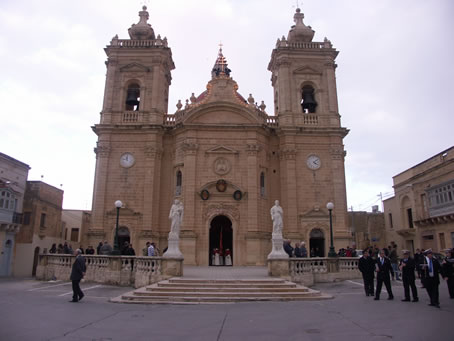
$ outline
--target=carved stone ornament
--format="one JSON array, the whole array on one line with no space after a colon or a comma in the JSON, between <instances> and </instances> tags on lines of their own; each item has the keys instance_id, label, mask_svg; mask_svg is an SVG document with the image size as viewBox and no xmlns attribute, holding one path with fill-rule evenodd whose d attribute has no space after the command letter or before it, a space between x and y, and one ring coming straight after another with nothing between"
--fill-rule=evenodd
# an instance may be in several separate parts
<instances>
[{"instance_id":1,"label":"carved stone ornament","mask_svg":"<svg viewBox=\"0 0 454 341\"><path fill-rule=\"evenodd\" d=\"M217 181L216 185L216 189L220 192L225 192L227 188L227 182L225 180L221 179Z\"/></svg>"},{"instance_id":2,"label":"carved stone ornament","mask_svg":"<svg viewBox=\"0 0 454 341\"><path fill-rule=\"evenodd\" d=\"M94 149L94 151L96 155L96 157L100 157L103 158L108 157L111 150L110 146L106 145L101 144L103 143L97 142L97 146Z\"/></svg>"},{"instance_id":3,"label":"carved stone ornament","mask_svg":"<svg viewBox=\"0 0 454 341\"><path fill-rule=\"evenodd\" d=\"M222 203L217 203L219 204L211 204L205 207L203 213L203 217L205 221L211 217L213 217L219 215L226 215L231 217L235 219L235 220L239 220L240 216L240 212L238 208L236 206Z\"/></svg>"},{"instance_id":4,"label":"carved stone ornament","mask_svg":"<svg viewBox=\"0 0 454 341\"><path fill-rule=\"evenodd\" d=\"M219 157L221 158L217 158L214 162L213 167L214 172L219 175L224 175L230 172L231 168L231 164L229 160L223 157Z\"/></svg>"}]
</instances>

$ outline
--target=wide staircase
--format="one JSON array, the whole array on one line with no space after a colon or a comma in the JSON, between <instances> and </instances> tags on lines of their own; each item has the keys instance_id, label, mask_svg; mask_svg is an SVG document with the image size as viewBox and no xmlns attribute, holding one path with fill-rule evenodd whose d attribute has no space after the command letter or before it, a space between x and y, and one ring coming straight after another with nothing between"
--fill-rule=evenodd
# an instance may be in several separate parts
<instances>
[{"instance_id":1,"label":"wide staircase","mask_svg":"<svg viewBox=\"0 0 454 341\"><path fill-rule=\"evenodd\" d=\"M222 279L190 278L180 277L162 281L146 287L140 288L120 296L111 300L112 302L123 303L152 304L158 303L179 304L203 304L263 301L284 301L307 300L315 300L328 299L332 297L311 289L283 279L272 278L240 279Z\"/></svg>"}]
</instances>

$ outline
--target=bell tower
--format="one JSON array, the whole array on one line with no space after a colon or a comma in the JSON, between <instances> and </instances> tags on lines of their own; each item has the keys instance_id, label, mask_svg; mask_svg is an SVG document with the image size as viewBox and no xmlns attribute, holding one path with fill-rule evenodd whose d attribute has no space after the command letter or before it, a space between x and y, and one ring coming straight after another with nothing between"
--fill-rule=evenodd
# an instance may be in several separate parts
<instances>
[{"instance_id":1,"label":"bell tower","mask_svg":"<svg viewBox=\"0 0 454 341\"><path fill-rule=\"evenodd\" d=\"M348 243L346 189L345 183L343 139L349 131L341 126L338 104L335 72L336 66L335 62L338 52L326 37L323 42L313 42L315 30L303 23L304 15L298 7L293 17L295 23L290 29L287 36L277 40L268 68L272 74L271 78L274 94L274 109L279 125L277 132L279 137L280 163L281 200L286 210L285 224L291 230L290 237L303 235L306 241L310 238L310 228L319 227L326 239L328 231L327 224L328 211L325 206L329 202L334 202L335 238L339 243ZM319 224L313 216L322 217Z\"/></svg>"},{"instance_id":2,"label":"bell tower","mask_svg":"<svg viewBox=\"0 0 454 341\"><path fill-rule=\"evenodd\" d=\"M131 242L149 236L153 225L157 225L158 215L159 180L161 165L160 158L162 147L164 117L167 113L169 88L171 81L171 70L175 69L171 50L168 46L167 39L155 34L153 28L148 24L149 14L145 5L139 13L140 21L128 29L130 39L119 39L117 34L105 49L107 56L107 70L103 105L99 123L92 128L99 138L95 149L96 161L92 214L92 225L88 235L89 240L98 240L102 237L112 241L112 231L114 224L113 203L117 200L123 201L122 218L124 231L129 231Z\"/></svg>"}]
</instances>

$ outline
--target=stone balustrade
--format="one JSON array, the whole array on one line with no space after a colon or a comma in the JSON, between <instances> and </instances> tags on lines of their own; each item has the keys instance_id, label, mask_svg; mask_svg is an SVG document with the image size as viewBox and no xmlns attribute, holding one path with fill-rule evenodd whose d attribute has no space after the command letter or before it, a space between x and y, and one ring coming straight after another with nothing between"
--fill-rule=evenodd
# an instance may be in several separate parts
<instances>
[{"instance_id":1,"label":"stone balustrade","mask_svg":"<svg viewBox=\"0 0 454 341\"><path fill-rule=\"evenodd\" d=\"M85 280L95 282L115 285L141 287L172 277L182 276L183 272L183 259L178 259L158 257L111 256L99 255L85 255L87 271L86 269ZM75 256L58 254L40 254L36 278L42 280L48 280L55 278L62 280L69 280Z\"/></svg>"},{"instance_id":2,"label":"stone balustrade","mask_svg":"<svg viewBox=\"0 0 454 341\"><path fill-rule=\"evenodd\" d=\"M332 258L324 257L316 257L312 258L300 258L278 259L268 259L268 272L270 276L277 277L283 277L295 282L310 286L318 282L331 282L349 279L360 278L361 274L358 269L358 264L359 258L345 257Z\"/></svg>"}]
</instances>

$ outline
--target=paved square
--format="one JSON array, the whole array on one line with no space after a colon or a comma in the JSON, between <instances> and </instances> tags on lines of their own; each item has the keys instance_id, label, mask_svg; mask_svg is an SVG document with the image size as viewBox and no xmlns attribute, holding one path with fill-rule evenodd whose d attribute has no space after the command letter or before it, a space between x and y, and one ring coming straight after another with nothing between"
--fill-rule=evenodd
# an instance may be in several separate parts
<instances>
[{"instance_id":1,"label":"paved square","mask_svg":"<svg viewBox=\"0 0 454 341\"><path fill-rule=\"evenodd\" d=\"M453 340L454 300L448 298L446 283L440 285L441 309L430 307L426 292L419 288L420 303L404 303L399 300L404 296L401 282L392 282L395 300L387 302L385 293L380 301L374 301L372 297L366 297L360 280L317 285L313 288L334 295L335 299L322 301L241 303L214 305L143 305L113 304L107 300L131 289L84 282L81 286L86 295L80 303L67 303L71 298L71 282L41 282L30 279L0 279L0 340L198 340L333 340L339 341L346 340Z\"/></svg>"}]
</instances>

